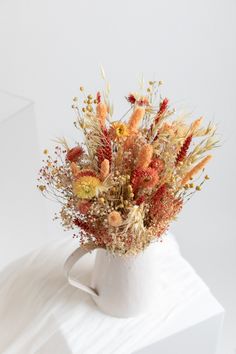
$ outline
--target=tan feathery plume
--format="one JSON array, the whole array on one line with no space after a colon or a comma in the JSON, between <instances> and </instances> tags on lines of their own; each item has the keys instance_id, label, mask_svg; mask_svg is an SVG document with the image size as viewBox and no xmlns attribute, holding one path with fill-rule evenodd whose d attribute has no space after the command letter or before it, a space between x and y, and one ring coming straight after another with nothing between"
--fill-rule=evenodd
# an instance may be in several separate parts
<instances>
[{"instance_id":1,"label":"tan feathery plume","mask_svg":"<svg viewBox=\"0 0 236 354\"><path fill-rule=\"evenodd\" d=\"M143 107L137 107L132 114L129 120L128 125L129 128L131 133L133 133L137 132L138 126L140 122L144 116L145 112L145 108Z\"/></svg>"},{"instance_id":2,"label":"tan feathery plume","mask_svg":"<svg viewBox=\"0 0 236 354\"><path fill-rule=\"evenodd\" d=\"M200 126L203 120L203 117L201 117L197 119L191 124L190 131L192 135Z\"/></svg>"},{"instance_id":3,"label":"tan feathery plume","mask_svg":"<svg viewBox=\"0 0 236 354\"><path fill-rule=\"evenodd\" d=\"M153 149L152 145L148 144L145 144L141 149L139 153L137 165L137 168L146 169L147 169L152 159L153 153Z\"/></svg>"},{"instance_id":4,"label":"tan feathery plume","mask_svg":"<svg viewBox=\"0 0 236 354\"><path fill-rule=\"evenodd\" d=\"M109 166L110 168L109 160L105 159L104 159L101 164L100 173L100 178L102 181L105 180L106 176L107 177L109 173Z\"/></svg>"},{"instance_id":5,"label":"tan feathery plume","mask_svg":"<svg viewBox=\"0 0 236 354\"><path fill-rule=\"evenodd\" d=\"M101 126L105 126L105 122L107 115L107 105L105 103L101 102L97 104L96 111L98 119L100 120Z\"/></svg>"},{"instance_id":6,"label":"tan feathery plume","mask_svg":"<svg viewBox=\"0 0 236 354\"><path fill-rule=\"evenodd\" d=\"M181 185L185 185L189 180L191 178L203 169L208 162L212 159L212 155L209 155L204 158L194 167L185 175L181 182Z\"/></svg>"}]
</instances>

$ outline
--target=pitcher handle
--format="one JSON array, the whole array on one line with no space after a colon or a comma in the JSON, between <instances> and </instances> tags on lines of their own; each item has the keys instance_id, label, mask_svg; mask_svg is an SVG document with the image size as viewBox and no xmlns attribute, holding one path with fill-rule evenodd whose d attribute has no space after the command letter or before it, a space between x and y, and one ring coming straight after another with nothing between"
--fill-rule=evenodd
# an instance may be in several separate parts
<instances>
[{"instance_id":1,"label":"pitcher handle","mask_svg":"<svg viewBox=\"0 0 236 354\"><path fill-rule=\"evenodd\" d=\"M93 296L98 296L96 289L94 289L81 283L76 279L71 276L71 271L73 267L81 257L90 252L101 247L91 244L86 249L81 247L77 248L66 260L64 264L64 271L68 281L71 285Z\"/></svg>"}]
</instances>

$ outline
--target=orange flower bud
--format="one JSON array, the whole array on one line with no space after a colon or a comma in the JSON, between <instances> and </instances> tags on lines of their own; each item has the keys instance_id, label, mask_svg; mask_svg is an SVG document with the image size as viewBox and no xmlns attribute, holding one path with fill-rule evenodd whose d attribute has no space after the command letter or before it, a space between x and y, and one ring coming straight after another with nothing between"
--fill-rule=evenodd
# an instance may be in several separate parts
<instances>
[{"instance_id":1,"label":"orange flower bud","mask_svg":"<svg viewBox=\"0 0 236 354\"><path fill-rule=\"evenodd\" d=\"M195 175L203 169L208 162L212 159L212 155L209 155L204 158L194 167L188 172L182 180L181 184L184 185Z\"/></svg>"},{"instance_id":2,"label":"orange flower bud","mask_svg":"<svg viewBox=\"0 0 236 354\"><path fill-rule=\"evenodd\" d=\"M109 160L105 159L104 159L101 164L100 173L100 178L102 181L105 180L106 176L107 177L109 173L109 166L110 168Z\"/></svg>"},{"instance_id":3,"label":"orange flower bud","mask_svg":"<svg viewBox=\"0 0 236 354\"><path fill-rule=\"evenodd\" d=\"M129 120L128 124L130 131L134 133L137 132L138 127L140 122L144 116L145 112L145 108L141 107L137 107L134 111Z\"/></svg>"},{"instance_id":4,"label":"orange flower bud","mask_svg":"<svg viewBox=\"0 0 236 354\"><path fill-rule=\"evenodd\" d=\"M107 115L108 111L107 113L107 107L105 103L101 102L97 104L96 111L98 119L100 120L101 126L105 126L105 122Z\"/></svg>"},{"instance_id":5,"label":"orange flower bud","mask_svg":"<svg viewBox=\"0 0 236 354\"><path fill-rule=\"evenodd\" d=\"M152 159L153 153L153 149L152 145L149 144L145 144L141 149L139 153L137 165L137 168L145 169L148 168L149 165Z\"/></svg>"},{"instance_id":6,"label":"orange flower bud","mask_svg":"<svg viewBox=\"0 0 236 354\"><path fill-rule=\"evenodd\" d=\"M80 171L78 167L75 162L72 162L70 165L71 171L74 177L77 177Z\"/></svg>"},{"instance_id":7,"label":"orange flower bud","mask_svg":"<svg viewBox=\"0 0 236 354\"><path fill-rule=\"evenodd\" d=\"M109 225L114 226L112 227L117 227L121 225L122 223L122 218L119 212L115 211L112 211L108 216L108 221Z\"/></svg>"}]
</instances>

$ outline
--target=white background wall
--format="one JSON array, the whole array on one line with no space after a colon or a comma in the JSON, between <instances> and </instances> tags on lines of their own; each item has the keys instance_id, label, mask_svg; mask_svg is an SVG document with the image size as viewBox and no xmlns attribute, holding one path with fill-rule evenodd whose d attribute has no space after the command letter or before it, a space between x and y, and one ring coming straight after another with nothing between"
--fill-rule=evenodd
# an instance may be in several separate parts
<instances>
[{"instance_id":1,"label":"white background wall","mask_svg":"<svg viewBox=\"0 0 236 354\"><path fill-rule=\"evenodd\" d=\"M178 238L183 253L209 285L216 296L227 310L222 353L232 354L236 344L236 283L236 236L235 209L236 146L235 142L236 116L236 69L236 2L232 0L188 0L173 1L137 0L116 1L46 0L37 1L27 0L0 0L0 88L31 98L36 104L37 121L41 148L50 146L49 141L56 136L71 136L72 140L77 138L72 124L73 113L70 107L72 96L77 95L81 83L93 92L102 84L99 74L99 65L103 64L111 83L117 117L125 110L124 96L137 85L137 80L142 72L147 79L162 79L165 83L163 91L177 106L187 107L197 118L200 113L218 123L222 141L222 148L215 152L215 158L209 167L209 173L212 178L202 192L197 195L186 207L179 220L172 228ZM61 232L59 228L55 225L50 227L52 237Z\"/></svg>"}]
</instances>

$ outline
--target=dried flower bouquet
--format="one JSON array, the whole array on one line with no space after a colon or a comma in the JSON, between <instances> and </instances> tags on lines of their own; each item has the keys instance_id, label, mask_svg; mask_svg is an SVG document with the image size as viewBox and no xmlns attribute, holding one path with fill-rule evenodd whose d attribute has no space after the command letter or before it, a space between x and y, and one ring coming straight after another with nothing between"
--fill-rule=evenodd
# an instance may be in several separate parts
<instances>
[{"instance_id":1,"label":"dried flower bouquet","mask_svg":"<svg viewBox=\"0 0 236 354\"><path fill-rule=\"evenodd\" d=\"M171 107L167 98L162 98L160 94L160 82L150 81L147 85L146 94L130 93L126 98L130 107L126 115L118 120L112 121L113 108L109 99L109 87L107 83L104 94L96 93L95 97L90 94L86 94L84 88L80 88L82 99L74 97L72 107L76 113L75 127L82 130L84 137L84 143L70 147L65 139L59 139L55 151L55 156L49 155L46 149L44 163L39 173L38 186L43 195L56 200L61 204L61 211L55 218L60 218L64 228L76 230L73 237L80 237L81 244L94 243L118 254L136 254L144 249L153 241L161 238L180 211L184 203L197 191L201 190L201 186L209 177L201 173L212 156L208 152L218 145L215 137L216 127L211 123L202 128L202 117L188 124L185 116L178 115ZM129 114L128 121L123 119Z\"/></svg>"}]
</instances>

